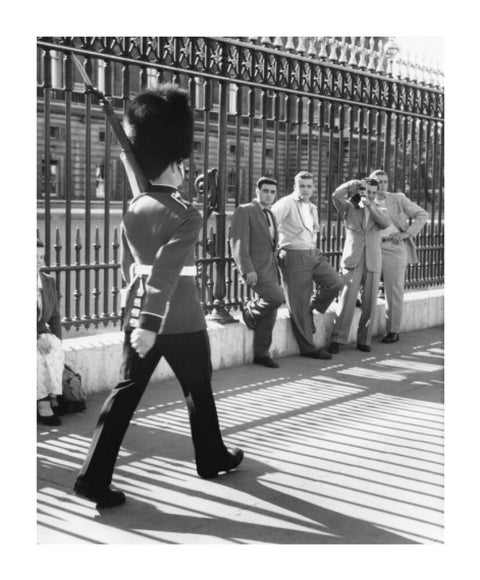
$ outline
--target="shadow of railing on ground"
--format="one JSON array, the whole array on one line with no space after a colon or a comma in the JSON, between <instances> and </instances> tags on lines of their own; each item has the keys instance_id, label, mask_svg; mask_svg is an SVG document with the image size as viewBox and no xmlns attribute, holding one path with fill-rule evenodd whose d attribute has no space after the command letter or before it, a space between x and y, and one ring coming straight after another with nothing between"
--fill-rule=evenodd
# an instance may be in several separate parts
<instances>
[{"instance_id":1,"label":"shadow of railing on ground","mask_svg":"<svg viewBox=\"0 0 480 580\"><path fill-rule=\"evenodd\" d=\"M338 358L319 372L318 365L298 364L296 373L272 375L259 369L259 380L247 385L234 381L215 393L223 432L229 445L239 445L247 455L239 470L210 481L198 480L190 454L189 429L183 400L140 407L130 429L147 431L154 442L156 430L162 433L162 452L147 453L131 444L121 450L114 481L127 493L128 501L122 508L98 512L92 504L70 494L71 485L88 449L89 439L74 433L47 434L39 438L39 457L42 480L38 503L40 533L46 543L276 543L280 544L367 543L428 543L443 542L443 396L439 392L443 382L442 349L438 343L414 347L408 355L397 355L395 349L375 355Z\"/></svg>"}]
</instances>

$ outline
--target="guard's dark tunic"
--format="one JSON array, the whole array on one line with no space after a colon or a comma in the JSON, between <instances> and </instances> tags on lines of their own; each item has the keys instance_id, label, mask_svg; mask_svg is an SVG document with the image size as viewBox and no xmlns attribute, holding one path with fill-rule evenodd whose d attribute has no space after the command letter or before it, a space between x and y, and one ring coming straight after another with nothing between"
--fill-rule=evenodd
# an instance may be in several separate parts
<instances>
[{"instance_id":1,"label":"guard's dark tunic","mask_svg":"<svg viewBox=\"0 0 480 580\"><path fill-rule=\"evenodd\" d=\"M199 299L195 276L194 246L202 225L202 217L198 210L189 202L183 199L175 188L167 186L154 186L150 192L140 196L131 202L123 220L122 269L124 278L132 284L131 293L135 282L131 266L135 263L152 267L151 274L146 277L146 290L138 320L138 326L162 334L175 334L200 331L206 328L205 320ZM129 313L125 314L128 323Z\"/></svg>"},{"instance_id":2,"label":"guard's dark tunic","mask_svg":"<svg viewBox=\"0 0 480 580\"><path fill-rule=\"evenodd\" d=\"M211 371L210 348L204 315L200 303L194 273L194 248L202 223L201 215L189 202L183 199L175 188L168 186L153 186L151 191L136 198L131 202L124 218L122 232L122 273L129 284L124 317L125 336L122 368L123 380L115 388L104 404L87 457L78 478L94 485L106 486L110 484L117 455L131 418L160 359L164 356L181 384L188 409L197 470L207 472L225 463L228 452L222 441L215 404L211 388ZM153 331L158 334L154 345L144 358L140 358L129 342L134 327Z\"/></svg>"}]
</instances>

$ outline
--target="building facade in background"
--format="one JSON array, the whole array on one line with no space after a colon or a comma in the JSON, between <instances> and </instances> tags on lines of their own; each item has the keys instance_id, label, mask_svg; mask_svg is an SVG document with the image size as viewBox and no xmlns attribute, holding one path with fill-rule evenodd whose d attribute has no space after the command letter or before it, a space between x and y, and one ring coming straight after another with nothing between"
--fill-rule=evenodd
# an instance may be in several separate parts
<instances>
[{"instance_id":1,"label":"building facade in background","mask_svg":"<svg viewBox=\"0 0 480 580\"><path fill-rule=\"evenodd\" d=\"M390 175L392 191L402 191L429 211L430 223L419 242L421 264L410 269L407 278L407 288L427 287L443 283L443 171L444 99L442 73L434 68L407 63L395 55L395 45L385 37L369 38L258 37L252 38L163 37L43 37L38 39L37 66L37 203L39 235L46 241L47 265L56 275L66 327L95 329L114 325L118 322L118 293L121 286L118 261L118 226L131 193L119 158L120 148L95 97L87 92L70 55L79 55L95 86L107 95L120 118L130 98L144 88L154 88L158 82L173 81L188 89L195 114L195 138L183 194L204 209L204 230L198 245L198 284L206 314L218 313L228 321L229 313L249 297L235 270L226 239L229 217L235 206L250 199L259 175L276 177L280 197L291 192L294 176L301 168L313 172L318 189L319 218L324 228L318 243L337 267L343 241L342 227L330 202L330 194L340 182L368 175L373 169L384 168ZM197 179L216 168L205 194L194 186Z\"/></svg>"}]
</instances>

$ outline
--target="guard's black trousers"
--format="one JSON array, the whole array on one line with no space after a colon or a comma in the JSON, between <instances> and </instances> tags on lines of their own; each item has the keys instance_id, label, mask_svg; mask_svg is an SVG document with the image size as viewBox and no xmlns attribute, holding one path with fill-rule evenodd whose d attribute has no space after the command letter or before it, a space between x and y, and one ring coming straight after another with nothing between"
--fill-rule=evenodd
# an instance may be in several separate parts
<instances>
[{"instance_id":1,"label":"guard's black trousers","mask_svg":"<svg viewBox=\"0 0 480 580\"><path fill-rule=\"evenodd\" d=\"M102 487L110 484L116 459L123 439L133 414L161 357L165 357L180 383L187 403L196 462L198 471L211 471L220 465L225 464L228 452L222 440L215 403L212 392L211 383L212 371L209 340L207 330L183 334L158 335L154 345L144 358L140 358L130 343L131 331L125 332L122 369L123 379L113 390L103 406L87 457L79 475L80 479L93 485Z\"/></svg>"}]
</instances>

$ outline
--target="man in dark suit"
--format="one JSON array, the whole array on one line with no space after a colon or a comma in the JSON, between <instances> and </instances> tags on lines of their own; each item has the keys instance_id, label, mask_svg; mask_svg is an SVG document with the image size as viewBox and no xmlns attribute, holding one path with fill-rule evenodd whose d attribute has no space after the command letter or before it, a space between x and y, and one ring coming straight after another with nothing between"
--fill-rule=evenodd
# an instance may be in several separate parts
<instances>
[{"instance_id":1,"label":"man in dark suit","mask_svg":"<svg viewBox=\"0 0 480 580\"><path fill-rule=\"evenodd\" d=\"M280 277L275 254L278 238L276 222L270 208L276 198L277 184L273 178L261 177L256 183L256 197L252 202L238 206L233 215L230 241L233 257L244 280L255 291L257 297L249 301L243 311L243 318L247 326L254 331L254 363L273 368L278 368L278 363L271 359L269 351L272 340L272 333L277 314L277 310L285 301L284 293L280 285Z\"/></svg>"},{"instance_id":2,"label":"man in dark suit","mask_svg":"<svg viewBox=\"0 0 480 580\"><path fill-rule=\"evenodd\" d=\"M149 191L138 194L130 203L122 222L122 274L129 284L125 304L123 323L125 334L122 371L123 377L104 404L91 446L74 488L77 494L96 502L99 507L112 507L126 501L123 493L110 487L115 462L124 436L132 416L159 361L164 356L180 382L186 400L198 475L203 478L212 478L239 465L244 454L239 448L229 452L223 443L211 386L212 371L209 342L205 320L196 287L194 249L202 223L202 217L196 208L178 192L177 188L184 180L183 160L190 156L193 143L193 115L188 103L188 93L173 84L164 84L154 91L146 91L136 96L130 104L126 116L126 124L138 164L151 185Z\"/></svg>"}]
</instances>

